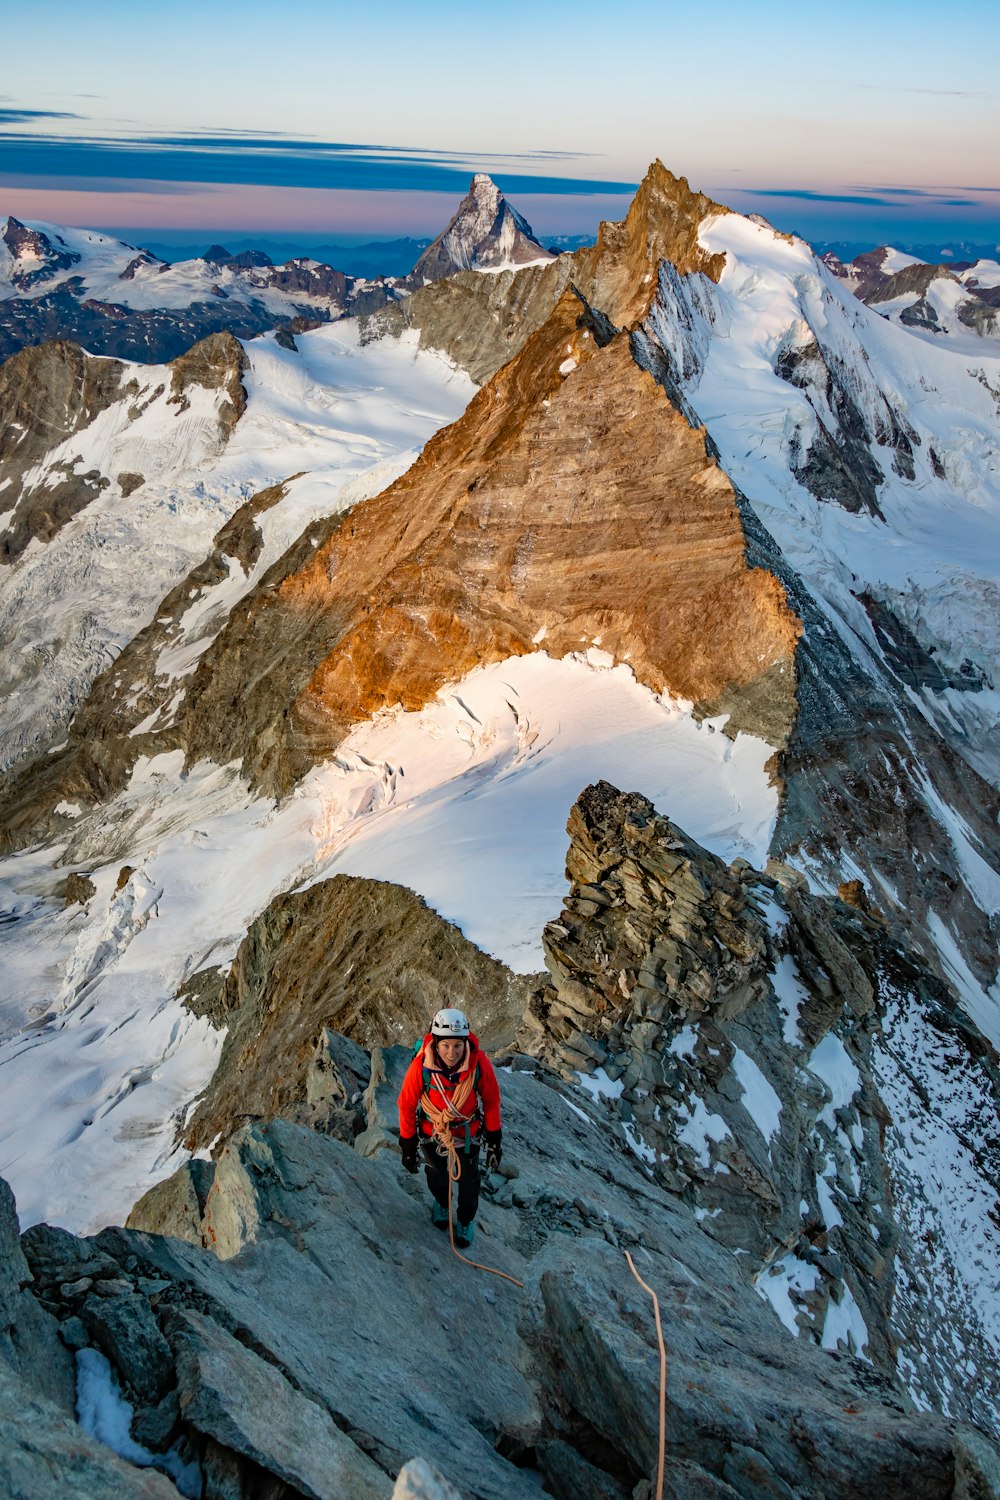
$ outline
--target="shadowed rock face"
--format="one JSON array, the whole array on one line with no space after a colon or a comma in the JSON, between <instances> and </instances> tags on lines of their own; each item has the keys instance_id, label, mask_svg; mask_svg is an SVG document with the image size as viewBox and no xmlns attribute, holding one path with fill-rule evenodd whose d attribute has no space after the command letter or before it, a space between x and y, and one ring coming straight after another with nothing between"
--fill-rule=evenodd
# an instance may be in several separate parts
<instances>
[{"instance_id":1,"label":"shadowed rock face","mask_svg":"<svg viewBox=\"0 0 1000 1500\"><path fill-rule=\"evenodd\" d=\"M121 382L124 366L116 361L92 357L76 345L59 341L24 350L0 366L0 464L6 483L0 493L0 512L18 511L0 539L0 562L13 562L35 536L48 541L64 523L97 496L109 480L97 472L78 475L71 471L54 485L26 486L27 476L44 461L49 451L83 428L121 396Z\"/></svg>"},{"instance_id":2,"label":"shadowed rock face","mask_svg":"<svg viewBox=\"0 0 1000 1500\"><path fill-rule=\"evenodd\" d=\"M307 1080L326 1027L367 1045L406 1042L423 1035L435 1010L455 1005L475 1017L476 1030L484 1044L510 1040L526 1006L531 981L484 954L412 892L392 884L342 875L277 899L254 921L226 977L206 974L186 1003L228 1031L220 1064L187 1129L190 1149L199 1149L229 1135L247 1115L270 1118L308 1096Z\"/></svg>"},{"instance_id":3,"label":"shadowed rock face","mask_svg":"<svg viewBox=\"0 0 1000 1500\"><path fill-rule=\"evenodd\" d=\"M608 338L607 326L568 291L547 324L474 400L461 420L432 439L413 468L382 495L337 521L306 564L261 588L238 610L198 668L185 706L188 755L227 761L239 754L254 781L271 789L287 787L345 736L351 726L387 704L419 709L445 684L476 666L530 651L539 640L558 657L598 643L655 690L668 689L699 702L752 687L767 672L784 674L779 742L794 717L794 650L799 627L772 575L747 568L733 489L706 451L702 432L692 431L653 379L637 367L626 335ZM255 661L256 692L248 699L241 684L248 660Z\"/></svg>"},{"instance_id":4,"label":"shadowed rock face","mask_svg":"<svg viewBox=\"0 0 1000 1500\"><path fill-rule=\"evenodd\" d=\"M32 539L48 541L75 515L95 499L115 479L96 468L80 474L72 461L45 468L50 451L90 426L101 412L136 393L134 383L122 384L125 366L117 360L91 356L72 342L56 341L23 350L0 366L0 467L7 482L0 492L0 512L16 512L0 539L0 562L14 563ZM248 361L240 343L229 333L217 333L193 347L171 365L171 400L181 413L188 408L187 390L194 384L225 393L218 410L222 441L227 440L247 405L242 379ZM142 475L128 475L125 480L133 489L143 482Z\"/></svg>"},{"instance_id":5,"label":"shadowed rock face","mask_svg":"<svg viewBox=\"0 0 1000 1500\"><path fill-rule=\"evenodd\" d=\"M924 1400L993 1428L998 1394L995 1333L981 1319L977 1299L928 1189L940 1175L940 1161L974 1139L976 1171L989 1202L1000 1184L1000 1077L996 1056L956 1006L955 998L853 889L854 906L809 894L801 877L780 866L763 876L741 861L728 868L655 811L646 798L600 783L585 790L569 815L569 899L543 936L550 981L534 995L519 1042L570 1081L589 1073L612 1118L621 1119L648 1156L651 1174L662 1187L694 1204L705 1232L737 1254L742 1275L765 1290L770 1283L804 1337L828 1344L857 1308L867 1356L886 1376L895 1374L899 1349ZM973 1240L978 1186L960 1209ZM977 1381L955 1388L955 1362L977 1369ZM851 1081L838 1097L828 1084L836 1075Z\"/></svg>"},{"instance_id":6,"label":"shadowed rock face","mask_svg":"<svg viewBox=\"0 0 1000 1500\"><path fill-rule=\"evenodd\" d=\"M672 261L683 275L699 269L715 280L722 273L723 257L704 253L698 244L698 230L704 218L728 211L678 178L656 160L650 168L623 222L602 222L596 244L559 258L549 265L488 276L460 273L420 290L411 297L374 314L366 323L366 337L377 337L417 328L422 346L443 350L480 383L486 380L521 349L528 337L546 322L567 286L571 284L617 328L631 328L646 315L656 290L658 265L663 258Z\"/></svg>"},{"instance_id":7,"label":"shadowed rock face","mask_svg":"<svg viewBox=\"0 0 1000 1500\"><path fill-rule=\"evenodd\" d=\"M957 812L994 869L1000 866L1000 794L942 734L942 727L913 706L902 686L914 672L896 676L904 662L887 657L881 662L849 649L850 636L831 624L747 503L740 504L750 560L775 572L805 626L796 657L798 713L782 762L784 792L771 849L777 856L839 869L845 849L873 890L883 890L910 942L933 966L941 963L927 937L935 918L959 936L965 960L987 989L996 981L999 916L983 910L968 883L947 825L934 815L934 798Z\"/></svg>"}]
</instances>

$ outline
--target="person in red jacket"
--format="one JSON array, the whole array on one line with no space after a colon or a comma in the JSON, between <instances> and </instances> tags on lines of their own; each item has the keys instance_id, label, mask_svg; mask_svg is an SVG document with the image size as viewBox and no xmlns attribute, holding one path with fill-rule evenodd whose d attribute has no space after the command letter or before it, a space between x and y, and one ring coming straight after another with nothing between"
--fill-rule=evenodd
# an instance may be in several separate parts
<instances>
[{"instance_id":1,"label":"person in red jacket","mask_svg":"<svg viewBox=\"0 0 1000 1500\"><path fill-rule=\"evenodd\" d=\"M486 1171L499 1167L502 1153L502 1138L499 1087L493 1065L480 1047L463 1011L449 1008L438 1011L405 1076L399 1097L399 1142L405 1171L418 1173L418 1145L423 1153L427 1183L433 1198L432 1221L444 1231L448 1228L449 1164L455 1152L460 1166L455 1243L460 1246L472 1245L480 1187L479 1147L484 1140Z\"/></svg>"}]
</instances>

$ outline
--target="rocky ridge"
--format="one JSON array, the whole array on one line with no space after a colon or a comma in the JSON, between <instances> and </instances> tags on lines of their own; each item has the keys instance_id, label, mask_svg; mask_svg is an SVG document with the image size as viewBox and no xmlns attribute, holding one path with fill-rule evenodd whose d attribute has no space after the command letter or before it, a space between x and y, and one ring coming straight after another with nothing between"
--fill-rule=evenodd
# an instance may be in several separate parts
<instances>
[{"instance_id":1,"label":"rocky ridge","mask_svg":"<svg viewBox=\"0 0 1000 1500\"><path fill-rule=\"evenodd\" d=\"M407 330L417 330L422 346L443 350L481 384L518 353L528 337L546 323L567 287L571 285L617 329L631 328L647 314L655 290L658 265L666 258L684 275L697 269L712 277L721 271L721 257L704 254L697 241L702 220L729 211L701 193L693 191L684 177L677 178L658 160L651 165L623 222L601 222L596 244L559 257L549 264L499 272L487 277L461 272L420 290L396 306L389 307L362 320L366 338L397 336Z\"/></svg>"},{"instance_id":2,"label":"rocky ridge","mask_svg":"<svg viewBox=\"0 0 1000 1500\"><path fill-rule=\"evenodd\" d=\"M531 981L482 953L413 893L396 885L340 875L277 898L253 923L227 972L212 968L190 976L184 997L189 1007L226 1030L226 1041L216 1074L184 1128L188 1149L202 1150L233 1133L241 1119L287 1115L294 1104L319 1105L325 1128L329 1128L328 1105L349 1106L350 1095L330 1088L330 1074L338 1072L328 1050L338 1035L365 1046L403 1042L422 1034L428 1015L445 1006L457 1006L475 1014L484 1045L509 1044L525 1010ZM368 1075L355 1044L355 1075L367 1083ZM347 1120L347 1140L364 1128L361 1119Z\"/></svg>"},{"instance_id":3,"label":"rocky ridge","mask_svg":"<svg viewBox=\"0 0 1000 1500\"><path fill-rule=\"evenodd\" d=\"M240 761L251 783L270 792L288 791L314 763L329 756L351 727L386 705L421 708L440 687L476 666L543 647L557 657L597 644L630 666L640 681L708 704L725 696L731 712L778 747L788 736L794 717L794 652L799 626L770 572L747 567L736 497L703 442L633 356L632 344L568 290L545 326L472 402L460 420L430 440L416 464L381 496L309 530L242 600L203 655L163 738L134 736L137 708L171 701L178 686L118 669L94 689L95 717L85 707L66 749L40 769L28 766L7 786L4 801L7 840L17 843L51 822L52 810L67 798L90 803L119 787L138 754L183 745L188 760ZM255 694L243 692L243 672L255 660Z\"/></svg>"},{"instance_id":4,"label":"rocky ridge","mask_svg":"<svg viewBox=\"0 0 1000 1500\"><path fill-rule=\"evenodd\" d=\"M481 1255L525 1279L525 1295L442 1259L448 1248L427 1222L422 1190L403 1181L394 1152L365 1157L346 1143L285 1123L246 1127L220 1152L200 1225L215 1250L141 1230L107 1230L90 1242L40 1225L21 1238L37 1295L52 1308L64 1342L102 1353L134 1408L132 1431L156 1461L198 1464L204 1499L255 1494L267 1482L278 1496L389 1496L400 1463L422 1451L467 1500L537 1495L539 1479L559 1498L585 1492L625 1500L654 1468L657 1424L655 1335L648 1298L633 1282L622 1252L628 1246L660 1296L668 1338L668 1494L756 1497L764 1475L773 1493L855 1498L876 1480L886 1496L990 1494L997 1452L976 1430L911 1410L901 1389L849 1357L825 1354L787 1336L768 1307L741 1282L736 1262L698 1229L689 1211L653 1190L581 1097L523 1072L507 1079L508 1135L520 1166L484 1207ZM426 1288L445 1278L448 1298L426 1315ZM471 1325L479 1331L472 1349L457 1334ZM392 1075L406 1059L389 1057Z\"/></svg>"},{"instance_id":5,"label":"rocky ridge","mask_svg":"<svg viewBox=\"0 0 1000 1500\"><path fill-rule=\"evenodd\" d=\"M937 977L900 945L901 923L923 941L941 916L986 985L995 973L995 926L969 853L996 870L995 791L970 769L954 709L952 672L931 673L932 653L881 595L823 593L774 502L773 473L824 520L845 513L853 526L888 526L905 485L942 480L943 461L899 390L883 388L874 354L852 366L829 333L839 304L819 277L820 316L808 299L811 271L802 274L803 324L775 347L765 377L800 403L783 431L791 461L759 470L759 491L697 417L713 339L736 318L732 258L709 274L662 265L641 323L624 333L571 290L479 399L476 422L444 432L393 493L397 512L378 500L306 531L225 623L176 719L167 710L178 689L158 680L155 639L137 677L104 684L115 728L94 717L110 768L128 771L133 753L179 748L223 757L236 743L259 785L282 793L341 733L335 714L362 689L362 715L389 701L432 642L427 694L455 663L493 648L450 629L469 598L510 631L514 649L539 647L526 606L551 607L546 575L506 525L511 497L526 496L535 441L578 443L581 430L615 460L614 483L634 496L665 454L684 512L664 546L665 564L695 518L703 573L769 579L770 616L752 596L750 615L789 647L762 670L758 640L747 640L747 677L700 698L700 712L734 711L728 730L756 727L784 745L784 796L775 846L834 884L844 872L866 876L870 894L845 886L852 908L810 894L787 868L764 877L705 858L678 829L629 798L623 821L586 799L573 817L575 892L550 940L554 984L539 996L524 1044L545 1057L537 1078L611 1132L658 1193L669 1192L736 1256L737 1280L755 1279L783 1320L815 1341L866 1353L886 1380L904 1375L911 1399L987 1423L995 1406L996 1330L991 1328L996 1119L995 1058ZM376 1157L391 1134L392 1055L369 1063L335 1035L282 974L280 915L301 908L279 902L252 935L238 969L249 994L228 996L261 1107L322 1125L354 1154L357 1125ZM577 1487L630 1483L643 1466L617 1448L593 1475L593 1432L610 1429L587 1383L568 1374L567 1347L556 1340L553 1362L568 1408L531 1429L540 1473L577 1473ZM744 1493L762 1455L792 1494L809 1482L776 1437L774 1449L730 1424L724 1454L712 1448L716 1411L698 1430L702 1448L677 1448L678 1472ZM175 1189L193 1248L216 1235L231 1249L270 1215L242 1191L207 1215L213 1182L193 1167ZM656 431L656 451L620 452L601 424L602 369ZM938 1429L921 1483L968 1487L970 1437ZM253 1046L272 996L292 1013L288 1088L266 1078L268 1046ZM616 629L615 650L627 659L656 638L656 610L686 604L668 569L667 587ZM603 568L605 472L573 453L573 465L545 478L580 480L596 537L591 575ZM692 652L705 601L697 593L678 633L666 632L673 670L693 674L740 665ZM244 1430L237 1460L217 1403L199 1436L227 1449L220 1466L284 1464ZM608 627L606 597L591 605L592 578L567 577L567 632ZM618 610L645 555L647 512L638 511L640 538L609 573ZM211 558L218 570L255 553L254 507ZM70 755L57 769L77 778L60 789L97 802L115 788ZM51 833L60 788L48 784L14 835ZM122 727L137 728L135 693L155 722L148 741L128 749ZM445 616L427 620L414 578L425 566ZM583 1293L561 1316L560 1338L599 1310ZM444 507L422 504L442 453L446 456ZM283 1126L253 1126L249 1154L266 1153ZM106 859L114 837L93 820L89 857ZM565 1070L587 1073L598 1100L581 1103ZM531 1445L505 1427L501 1456L529 1457ZM797 1429L807 1446L828 1415L811 1409ZM155 1228L181 1223L175 1203L159 1201ZM245 672L263 667L259 700L247 703ZM700 509L680 483L694 479L715 503ZM350 530L355 528L389 565L375 569ZM742 1340L769 1350L751 1313ZM599 1340L593 1370L612 1362L613 1345ZM274 1215L287 1230L295 1215L285 1198ZM232 1082L219 1121L235 1124ZM963 1248L962 1223L974 1226L977 1243Z\"/></svg>"},{"instance_id":6,"label":"rocky ridge","mask_svg":"<svg viewBox=\"0 0 1000 1500\"><path fill-rule=\"evenodd\" d=\"M774 852L805 864L835 888L846 856L908 926L912 943L956 976L946 936L936 954L927 929L936 922L956 936L976 977L967 988L974 1006L976 983L990 989L997 973L995 904L964 862L949 807L968 823L977 853L993 871L999 867L997 763L991 751L996 701L978 702L990 689L994 650L995 612L989 570L972 570L950 560L935 565L930 584L922 582L927 561L912 545L915 496L931 492L946 511L962 498L977 515L987 474L952 457L946 469L936 445L941 442L924 402L931 382L899 368L899 345L858 321L856 312L793 244L786 253L763 228L749 249L742 243L721 283L662 264L657 295L635 342L694 426L709 409L708 436L739 493L749 558L779 576L804 626L797 650L797 717L782 763L784 789ZM747 277L751 257L758 251L804 269L782 315L787 331L767 357L771 380L761 406L782 418L731 422L716 392L730 321L755 294ZM992 433L996 419L975 390L976 370L950 353L933 366L939 396L946 391L957 423L966 409ZM964 599L961 658L949 673L932 674L925 663L938 651L936 601L950 599L958 572ZM821 544L822 508L831 505L870 521L861 528L871 546L851 553L848 532L831 523L842 543ZM894 588L881 581L881 560L888 541L903 547L921 583L902 576ZM787 295L774 277L756 302ZM761 432L759 455L746 443Z\"/></svg>"},{"instance_id":7,"label":"rocky ridge","mask_svg":"<svg viewBox=\"0 0 1000 1500\"><path fill-rule=\"evenodd\" d=\"M995 918L973 890L940 804L959 808L987 862L998 859L995 791L983 777L992 713L972 702L990 683L979 653L941 678L913 666L930 652L884 592L857 589L842 632L828 628L826 613L844 614L841 598L819 599L762 521L773 480L740 470L735 496L747 562L712 583L721 555L669 586L625 621L607 603L611 575L593 574L601 596L587 597L574 559L558 613L552 611L552 576L536 538L560 517L542 483L554 482L566 497L585 480L601 513L598 485L621 445L622 414L613 402L635 388L646 406L664 400L698 433L697 388L731 306L719 284L726 256L703 247L725 211L654 163L623 225L603 225L597 245L543 266L485 277L461 274L413 295L398 316L481 375L516 354L455 428L432 443L412 472L344 526L339 517L310 530L231 616L176 709L177 686L150 667L131 679L129 694L105 691L80 723L100 721L101 758L117 765L116 780L88 770L72 732L67 758L41 777L58 795L9 790L6 816L29 829L55 828L49 812L63 798L92 800L119 786L140 746L124 742L138 723L124 699L139 699L172 723L161 747L183 745L189 757L239 758L256 786L285 790L338 743L349 726L388 703L418 706L444 682L495 656L529 649L574 650L596 639L630 663L644 682L690 696L705 714L729 714L729 734L748 730L787 750L780 768L785 789L777 848L837 875L846 846L866 879L889 884L916 940L928 914L956 929L970 952L974 980L989 987L996 973ZM945 474L937 450L863 347L845 345L829 290L818 286L819 307L809 291L774 356L773 376L807 405L786 442L777 483L882 524L887 490ZM589 294L593 359L568 352L559 362L558 403L539 367L539 351L561 338L575 304L568 280ZM653 491L677 484L639 440L627 453L659 511L655 523L679 566L694 510L665 515ZM565 465L560 451L576 422L588 438L588 463ZM843 683L849 679L881 734L861 737ZM731 612L727 595L736 576L751 586L747 613ZM257 662L258 692L250 702L238 677L249 658ZM935 696L957 684L969 706L939 705ZM907 695L915 669L921 671L925 702L916 708ZM808 627L803 635L779 602L781 588ZM416 507L422 519L399 528L396 507ZM636 384L635 367L647 371L664 396ZM629 326L630 362L611 329ZM909 860L917 828L928 859ZM631 571L615 597L627 599L636 579ZM925 796L917 764L929 773L934 792ZM718 444L708 433L706 479ZM403 324L371 323L370 336ZM543 445L550 468L537 469ZM382 576L386 553L397 565Z\"/></svg>"},{"instance_id":8,"label":"rocky ridge","mask_svg":"<svg viewBox=\"0 0 1000 1500\"><path fill-rule=\"evenodd\" d=\"M995 1053L956 1007L955 998L872 907L859 884L843 888L847 901L812 895L801 877L780 864L764 875L740 861L730 868L698 847L644 798L601 783L585 791L569 817L569 899L543 937L551 979L532 999L520 1044L571 1080L585 1073L612 1119L623 1121L659 1185L691 1204L705 1232L738 1255L741 1271L781 1312L787 1325L828 1348L842 1342L888 1375L904 1368L919 1399L989 1427L994 1421L1000 1328L977 1288L997 1248L992 1225L978 1229L974 1251L934 1199L938 1150L956 1164L969 1149L975 1162L961 1188L968 1227L978 1195L993 1196L999 1177L1000 1074ZM958 1391L949 1372L958 1347L978 1378ZM932 1124L926 1099L947 1096L955 1103L947 1125ZM913 1117L923 1118L922 1142L906 1136ZM913 1286L940 1288L940 1298L910 1293Z\"/></svg>"}]
</instances>

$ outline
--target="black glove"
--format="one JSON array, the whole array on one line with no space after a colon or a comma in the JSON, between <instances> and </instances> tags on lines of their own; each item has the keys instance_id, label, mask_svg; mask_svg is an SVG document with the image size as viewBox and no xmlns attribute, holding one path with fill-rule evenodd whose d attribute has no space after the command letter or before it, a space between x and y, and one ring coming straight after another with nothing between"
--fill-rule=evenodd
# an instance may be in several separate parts
<instances>
[{"instance_id":1,"label":"black glove","mask_svg":"<svg viewBox=\"0 0 1000 1500\"><path fill-rule=\"evenodd\" d=\"M485 1167L487 1172L498 1170L502 1157L502 1131L498 1129L494 1131L488 1130L484 1131L486 1144L485 1157Z\"/></svg>"},{"instance_id":2,"label":"black glove","mask_svg":"<svg viewBox=\"0 0 1000 1500\"><path fill-rule=\"evenodd\" d=\"M418 1159L418 1136L408 1137L399 1136L399 1140L403 1169L411 1174L417 1174L419 1170Z\"/></svg>"}]
</instances>

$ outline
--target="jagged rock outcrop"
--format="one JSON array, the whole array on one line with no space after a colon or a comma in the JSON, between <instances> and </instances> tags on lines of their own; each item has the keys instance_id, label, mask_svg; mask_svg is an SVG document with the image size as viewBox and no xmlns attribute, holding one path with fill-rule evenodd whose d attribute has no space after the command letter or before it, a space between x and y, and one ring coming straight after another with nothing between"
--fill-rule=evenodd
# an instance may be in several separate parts
<instances>
[{"instance_id":1,"label":"jagged rock outcrop","mask_svg":"<svg viewBox=\"0 0 1000 1500\"><path fill-rule=\"evenodd\" d=\"M691 188L685 178L677 178L658 160L651 165L623 222L602 222L595 245L559 257L549 265L496 273L488 277L459 272L366 319L366 336L372 338L416 328L422 346L443 350L481 383L519 353L528 338L546 322L567 287L572 285L618 329L634 327L646 314L655 293L659 263L665 259L675 264L682 275L698 269L715 280L722 269L722 258L706 254L698 245L698 229L705 218L729 211Z\"/></svg>"},{"instance_id":2,"label":"jagged rock outcrop","mask_svg":"<svg viewBox=\"0 0 1000 1500\"><path fill-rule=\"evenodd\" d=\"M534 996L521 1043L569 1078L588 1073L613 1118L622 1120L659 1184L692 1204L705 1232L738 1254L740 1268L779 1309L788 1324L832 1348L842 1341L887 1374L908 1367L923 1399L986 1424L997 1391L996 1329L978 1314L971 1285L937 1314L934 1298L912 1298L910 1286L961 1282L962 1242L936 1245L941 1264L929 1271L926 1239L914 1230L923 1213L934 1237L941 1229L923 1191L938 1174L937 1146L891 1146L885 1141L892 1119L884 1094L891 1088L899 1129L911 1117L933 1133L946 1094L979 1117L958 1127L959 1140L978 1140L976 1168L988 1196L1000 1181L1000 1158L993 1144L1000 1119L1000 1075L995 1057L937 978L862 907L810 895L801 876L782 867L761 876L742 861L730 868L701 849L643 798L600 783L584 792L569 817L571 897L543 938L551 980ZM943 1347L961 1348L987 1389L954 1390ZM912 1007L910 1024L925 1036L926 1057L900 1020L900 1005ZM930 1040L937 1033L949 1038L943 1050ZM979 1189L969 1180L969 1211Z\"/></svg>"},{"instance_id":3,"label":"jagged rock outcrop","mask_svg":"<svg viewBox=\"0 0 1000 1500\"><path fill-rule=\"evenodd\" d=\"M247 396L242 379L249 368L249 360L240 342L230 332L219 332L201 341L171 363L171 405L176 405L179 413L189 409L188 388L194 386L223 392L224 398L219 404L218 417L221 434L227 439L246 410Z\"/></svg>"},{"instance_id":4,"label":"jagged rock outcrop","mask_svg":"<svg viewBox=\"0 0 1000 1500\"><path fill-rule=\"evenodd\" d=\"M427 1477L411 1461L418 1452L467 1500L529 1500L543 1479L550 1493L627 1500L654 1471L658 1424L656 1339L650 1301L628 1271L625 1248L659 1296L668 1345L667 1470L676 1497L787 1495L821 1492L831 1500L856 1500L874 1484L891 1500L989 1494L998 1452L974 1429L913 1409L901 1388L860 1361L794 1340L741 1277L738 1262L699 1228L689 1208L655 1188L598 1102L522 1058L503 1080L508 1171L482 1206L477 1257L525 1280L524 1292L457 1263L428 1221L424 1185L404 1176L392 1149L365 1157L345 1143L281 1121L243 1128L219 1152L203 1223L216 1253L147 1232L111 1229L88 1241L39 1225L21 1240L39 1288L74 1343L87 1309L144 1303L163 1345L152 1385L124 1340L104 1340L111 1366L137 1411L132 1423L161 1461L170 1452L199 1462L206 1500L249 1496L278 1481L296 1494L321 1494L312 1465L329 1451L327 1473L352 1474L350 1494L389 1496L399 1470Z\"/></svg>"},{"instance_id":5,"label":"jagged rock outcrop","mask_svg":"<svg viewBox=\"0 0 1000 1500\"><path fill-rule=\"evenodd\" d=\"M331 1129L330 1106L337 1105L336 1125L349 1139L363 1127L343 1117L352 1100L322 1085L328 1058L326 1032L341 1033L364 1046L408 1042L422 1035L436 1009L455 1005L473 1014L485 1045L510 1042L527 1002L530 980L485 955L409 890L388 883L340 875L278 898L254 921L226 975L213 971L191 977L188 1004L228 1032L218 1069L185 1129L189 1147L196 1150L232 1133L241 1119L286 1114L292 1104L321 1105L322 1124ZM363 1081L356 1065L355 1083Z\"/></svg>"},{"instance_id":6,"label":"jagged rock outcrop","mask_svg":"<svg viewBox=\"0 0 1000 1500\"><path fill-rule=\"evenodd\" d=\"M488 174L477 173L473 178L469 191L444 230L420 256L405 284L417 288L461 271L506 269L554 258L534 237L531 227L510 205Z\"/></svg>"}]
</instances>

